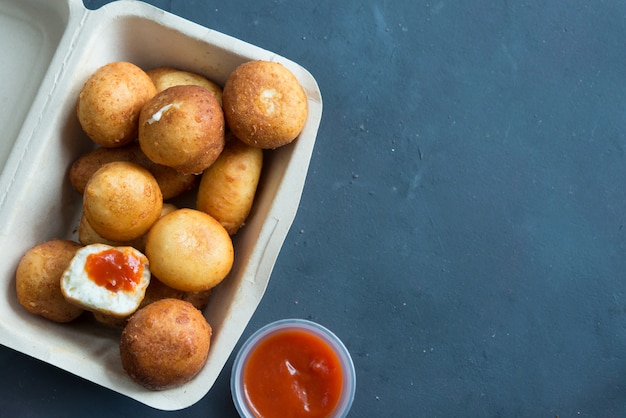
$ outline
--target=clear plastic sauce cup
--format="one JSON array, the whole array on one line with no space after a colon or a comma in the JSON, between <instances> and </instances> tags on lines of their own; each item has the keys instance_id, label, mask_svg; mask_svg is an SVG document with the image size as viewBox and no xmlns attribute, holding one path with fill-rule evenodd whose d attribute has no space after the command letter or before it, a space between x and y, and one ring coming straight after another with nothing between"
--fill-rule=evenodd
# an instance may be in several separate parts
<instances>
[{"instance_id":1,"label":"clear plastic sauce cup","mask_svg":"<svg viewBox=\"0 0 626 418\"><path fill-rule=\"evenodd\" d=\"M235 359L231 377L231 390L234 403L240 415L245 418L300 417L330 417L335 418L346 417L354 399L356 384L356 377L353 363L350 354L339 338L329 330L315 322L299 319L285 319L268 324L257 331L244 343Z\"/></svg>"}]
</instances>

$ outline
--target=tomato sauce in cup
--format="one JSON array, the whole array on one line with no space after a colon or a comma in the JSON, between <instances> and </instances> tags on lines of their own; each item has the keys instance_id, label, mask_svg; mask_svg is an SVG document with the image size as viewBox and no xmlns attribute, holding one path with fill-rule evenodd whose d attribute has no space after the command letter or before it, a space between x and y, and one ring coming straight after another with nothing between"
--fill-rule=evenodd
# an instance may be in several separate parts
<instances>
[{"instance_id":1,"label":"tomato sauce in cup","mask_svg":"<svg viewBox=\"0 0 626 418\"><path fill-rule=\"evenodd\" d=\"M337 337L321 325L305 320L292 319L279 321L268 325L256 332L243 346L235 361L231 382L234 401L241 416L262 418L287 417L344 417L350 408L355 393L355 376L353 364L346 348Z\"/></svg>"}]
</instances>

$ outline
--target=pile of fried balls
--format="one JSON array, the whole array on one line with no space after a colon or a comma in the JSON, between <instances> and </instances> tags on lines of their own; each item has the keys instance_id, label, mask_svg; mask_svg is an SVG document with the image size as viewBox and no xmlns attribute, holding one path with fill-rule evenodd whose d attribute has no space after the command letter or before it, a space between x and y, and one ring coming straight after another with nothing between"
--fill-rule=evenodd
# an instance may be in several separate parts
<instances>
[{"instance_id":1,"label":"pile of fried balls","mask_svg":"<svg viewBox=\"0 0 626 418\"><path fill-rule=\"evenodd\" d=\"M57 323L69 323L88 312L99 323L120 329L120 357L123 368L134 381L151 390L161 390L182 385L196 376L206 363L213 331L201 311L209 302L211 290L228 276L234 261L233 236L243 227L252 207L262 170L264 151L284 146L295 140L303 128L307 117L307 96L293 73L281 64L267 61L250 61L240 65L230 74L223 87L199 74L169 67L162 67L145 70L130 62L111 62L97 69L86 81L77 100L76 115L84 133L94 143L91 150L73 162L68 179L83 201L81 223L77 226L78 242L66 239L54 239L34 245L21 258L16 271L16 291L19 304L28 311ZM193 204L183 206L175 198L190 193L196 198Z\"/></svg>"}]
</instances>

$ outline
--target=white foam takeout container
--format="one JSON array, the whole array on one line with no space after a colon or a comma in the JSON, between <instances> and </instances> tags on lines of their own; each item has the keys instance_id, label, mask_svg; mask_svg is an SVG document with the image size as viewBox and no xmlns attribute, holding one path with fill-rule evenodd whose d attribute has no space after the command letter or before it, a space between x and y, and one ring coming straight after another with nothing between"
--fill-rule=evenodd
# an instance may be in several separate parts
<instances>
[{"instance_id":1,"label":"white foam takeout container","mask_svg":"<svg viewBox=\"0 0 626 418\"><path fill-rule=\"evenodd\" d=\"M0 53L4 60L0 68L0 214L1 251L4 261L0 266L2 297L0 304L0 343L157 409L178 410L194 404L210 390L263 296L275 261L297 211L322 112L322 100L316 81L305 69L283 57L186 20L141 2L124 0L108 4L97 10L87 10L80 0L0 0ZM81 211L81 198L72 188L68 179L68 168L76 158L93 147L80 128L75 115L76 98L87 77L98 67L112 61L130 61L145 69L165 65L200 73L223 85L230 72L240 63L258 59L281 62L296 75L308 95L309 116L300 137L290 145L267 153L255 205L245 226L234 238L236 260L230 275L216 288L204 313L214 332L207 364L194 380L178 388L157 392L149 391L133 382L122 369L118 344L120 331L83 320L68 324L57 324L26 312L18 303L15 294L15 270L21 256L33 245L54 238L77 239L76 231Z\"/></svg>"}]
</instances>

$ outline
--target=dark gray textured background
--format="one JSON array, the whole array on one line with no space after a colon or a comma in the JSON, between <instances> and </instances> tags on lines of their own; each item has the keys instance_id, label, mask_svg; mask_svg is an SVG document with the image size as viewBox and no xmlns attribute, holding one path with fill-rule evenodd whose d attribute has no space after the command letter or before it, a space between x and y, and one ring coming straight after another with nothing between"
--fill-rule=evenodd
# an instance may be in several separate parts
<instances>
[{"instance_id":1,"label":"dark gray textured background","mask_svg":"<svg viewBox=\"0 0 626 418\"><path fill-rule=\"evenodd\" d=\"M306 67L318 81L324 101L324 113L298 215L277 262L267 293L243 338L270 321L288 317L308 318L330 327L352 352L357 372L357 391L351 417L626 417L626 247L626 139L623 131L626 124L626 3L622 1L543 0L521 1L323 0L311 1L151 1L152 5L283 55ZM212 391L195 406L173 413L159 412L5 348L0 348L0 409L2 416L236 417L229 390L230 359ZM85 1L90 9L108 1Z\"/></svg>"}]
</instances>

